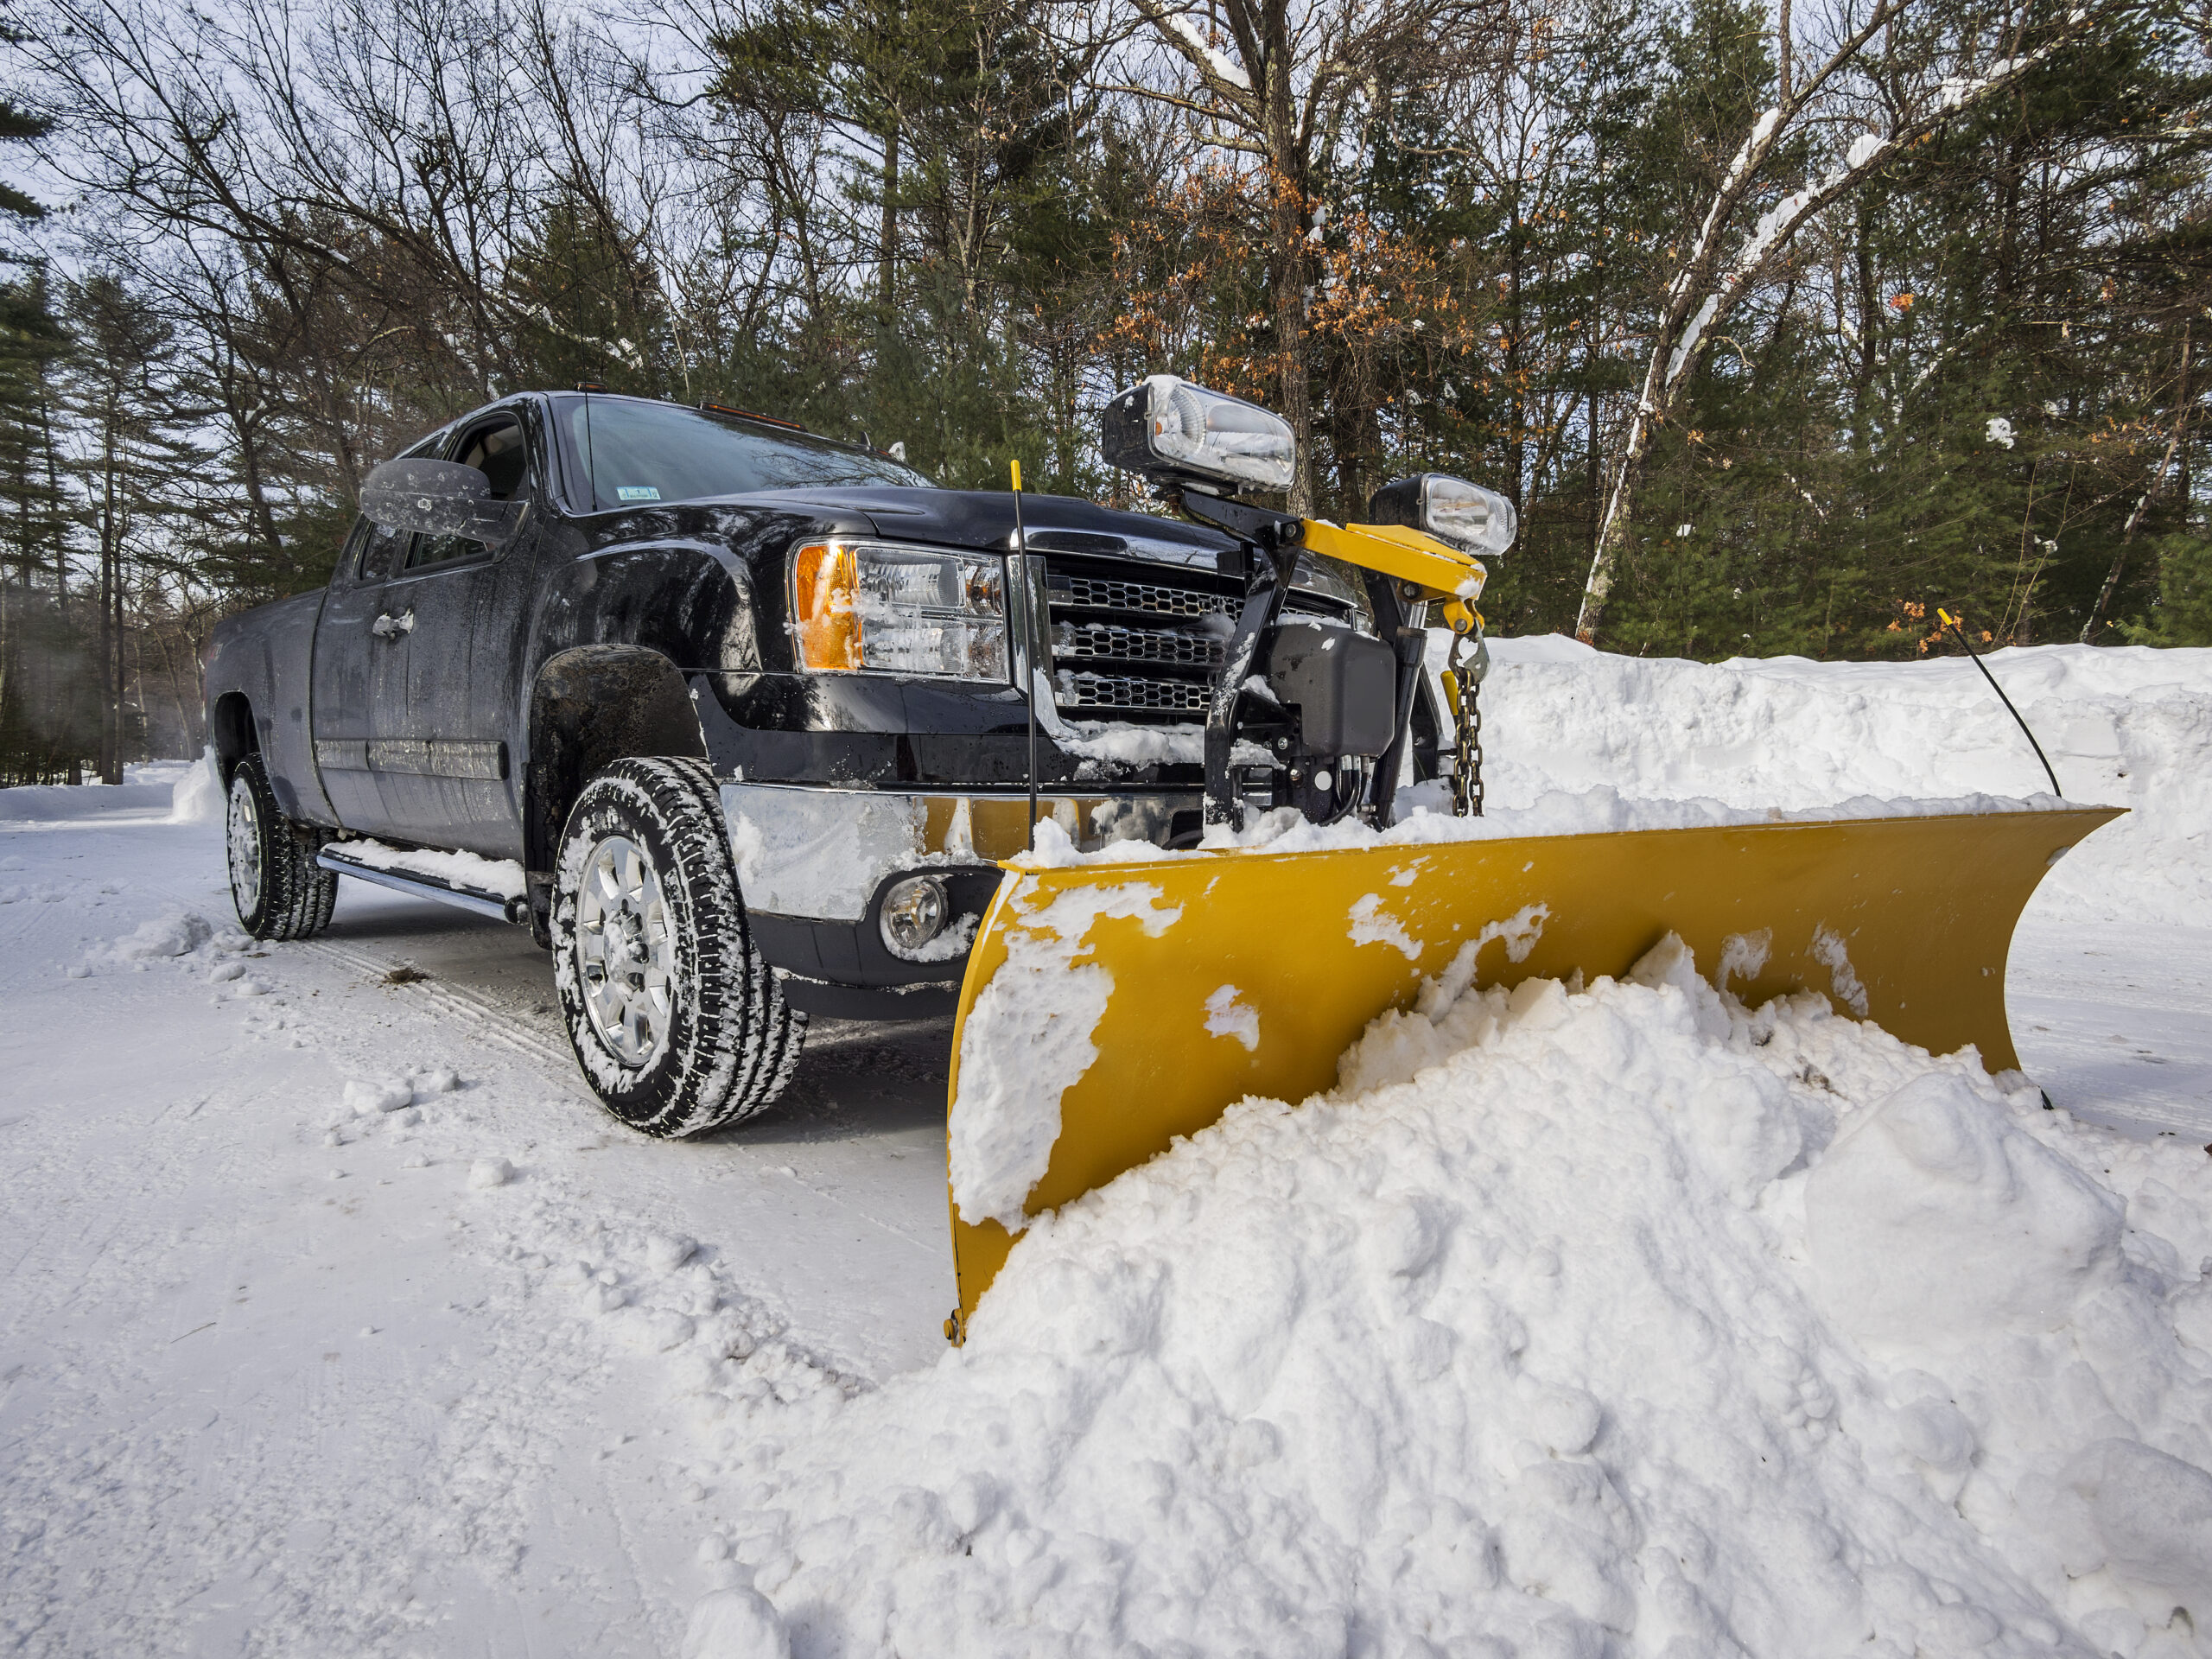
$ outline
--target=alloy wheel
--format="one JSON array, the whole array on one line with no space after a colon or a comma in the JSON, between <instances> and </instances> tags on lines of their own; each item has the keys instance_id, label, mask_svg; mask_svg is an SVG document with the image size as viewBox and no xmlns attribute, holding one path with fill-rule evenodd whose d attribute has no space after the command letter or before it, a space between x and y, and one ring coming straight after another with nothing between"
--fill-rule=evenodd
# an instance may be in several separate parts
<instances>
[{"instance_id":1,"label":"alloy wheel","mask_svg":"<svg viewBox=\"0 0 2212 1659\"><path fill-rule=\"evenodd\" d=\"M588 855L577 898L575 952L575 969L594 1030L613 1055L627 1066L649 1065L668 1039L676 970L675 941L659 878L641 847L618 835L601 840Z\"/></svg>"}]
</instances>

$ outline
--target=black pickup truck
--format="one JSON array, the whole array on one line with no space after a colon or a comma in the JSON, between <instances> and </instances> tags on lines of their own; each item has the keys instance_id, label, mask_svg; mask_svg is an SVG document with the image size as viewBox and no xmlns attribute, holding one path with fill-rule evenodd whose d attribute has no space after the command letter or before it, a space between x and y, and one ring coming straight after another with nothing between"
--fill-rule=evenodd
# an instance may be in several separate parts
<instances>
[{"instance_id":1,"label":"black pickup truck","mask_svg":"<svg viewBox=\"0 0 2212 1659\"><path fill-rule=\"evenodd\" d=\"M1236 503L1236 486L1266 476L1231 456L1226 488L1179 470L1209 526L1059 498L942 489L893 456L714 404L696 408L588 390L515 395L454 422L372 474L327 589L264 607L219 626L207 667L209 734L228 794L227 855L239 919L259 938L305 938L328 922L340 873L505 916L552 949L559 999L581 1065L610 1110L647 1133L688 1136L735 1121L771 1102L793 1074L808 1014L895 1020L949 1012L1001 859L1029 845L1041 817L1086 849L1119 837L1187 845L1225 813L1292 805L1317 819L1387 810L1398 779L1437 772L1437 718L1411 666L1420 618L1410 588L1296 548L1299 521ZM1252 406L1213 397L1199 424L1272 421ZM1121 401L1128 419L1143 416L1143 387Z\"/></svg>"}]
</instances>

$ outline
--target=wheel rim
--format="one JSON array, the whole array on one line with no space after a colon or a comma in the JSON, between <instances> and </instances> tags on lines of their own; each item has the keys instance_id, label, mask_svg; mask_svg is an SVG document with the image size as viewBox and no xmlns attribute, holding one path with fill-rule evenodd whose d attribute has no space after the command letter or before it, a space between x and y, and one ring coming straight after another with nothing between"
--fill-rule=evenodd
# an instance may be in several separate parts
<instances>
[{"instance_id":1,"label":"wheel rim","mask_svg":"<svg viewBox=\"0 0 2212 1659\"><path fill-rule=\"evenodd\" d=\"M578 894L574 953L575 971L590 1023L600 1041L625 1065L645 1066L667 1042L676 970L674 938L658 874L642 849L624 836L610 836L597 842L586 861Z\"/></svg>"},{"instance_id":2,"label":"wheel rim","mask_svg":"<svg viewBox=\"0 0 2212 1659\"><path fill-rule=\"evenodd\" d=\"M261 840L257 810L249 785L242 779L232 788L227 819L227 848L230 878L237 906L243 918L260 904L263 881Z\"/></svg>"}]
</instances>

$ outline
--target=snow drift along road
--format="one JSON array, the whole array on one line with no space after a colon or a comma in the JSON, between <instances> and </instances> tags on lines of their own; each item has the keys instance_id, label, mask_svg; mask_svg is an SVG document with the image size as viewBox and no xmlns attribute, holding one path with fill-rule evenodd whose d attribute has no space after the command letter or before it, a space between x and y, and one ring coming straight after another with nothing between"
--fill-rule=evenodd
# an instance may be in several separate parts
<instances>
[{"instance_id":1,"label":"snow drift along road","mask_svg":"<svg viewBox=\"0 0 2212 1659\"><path fill-rule=\"evenodd\" d=\"M2021 798L2049 787L2031 749L1972 664L1963 658L1895 664L1824 664L1801 658L1742 659L1714 664L1610 656L1559 636L1493 641L1494 671L1482 690L1486 782L1491 799L1504 808L1533 808L1547 795L1607 789L1636 800L1712 798L1736 808L1812 809L1858 797L1944 798L1977 793ZM2131 810L2058 867L2038 895L2039 912L2084 919L2141 913L2207 925L2212 912L2212 651L2054 646L1997 651L1985 659L2041 741L2069 800Z\"/></svg>"}]
</instances>

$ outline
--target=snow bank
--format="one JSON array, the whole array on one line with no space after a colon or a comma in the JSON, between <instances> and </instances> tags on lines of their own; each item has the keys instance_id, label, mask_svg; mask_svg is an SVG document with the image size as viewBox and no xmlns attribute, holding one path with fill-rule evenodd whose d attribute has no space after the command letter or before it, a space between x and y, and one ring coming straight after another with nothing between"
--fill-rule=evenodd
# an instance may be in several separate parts
<instances>
[{"instance_id":1,"label":"snow bank","mask_svg":"<svg viewBox=\"0 0 2212 1659\"><path fill-rule=\"evenodd\" d=\"M733 1586L694 1620L687 1654L2184 1654L2212 1604L2212 1166L2198 1149L2118 1142L1989 1081L1970 1053L1937 1059L1802 997L1745 1014L1707 987L1670 942L1622 982L1433 991L1419 1011L1384 1015L1343 1058L1338 1089L1296 1108L1250 1099L1160 1159L1031 1225L975 1318L966 1349L857 1399L728 1358L699 1365L693 1398L723 1465L702 1554Z\"/></svg>"},{"instance_id":2,"label":"snow bank","mask_svg":"<svg viewBox=\"0 0 2212 1659\"><path fill-rule=\"evenodd\" d=\"M1495 808L1534 810L1548 797L1609 788L1637 801L1711 799L1732 808L1802 810L1856 798L2027 797L2049 786L2031 748L1973 664L1962 658L1897 664L1826 664L1800 658L1739 659L1717 664L1611 656L1560 636L1491 641L1493 670L1482 691L1486 790ZM2069 800L2131 809L2047 878L2036 900L2042 912L2082 920L2143 913L2202 925L2212 917L2212 650L2048 646L1992 652L1984 660L2037 734Z\"/></svg>"},{"instance_id":3,"label":"snow bank","mask_svg":"<svg viewBox=\"0 0 2212 1659\"><path fill-rule=\"evenodd\" d=\"M0 823L15 824L85 821L101 818L143 818L165 811L172 805L172 785L167 781L149 783L131 779L132 768L126 770L126 782L117 786L99 784L19 785L0 788Z\"/></svg>"}]
</instances>

